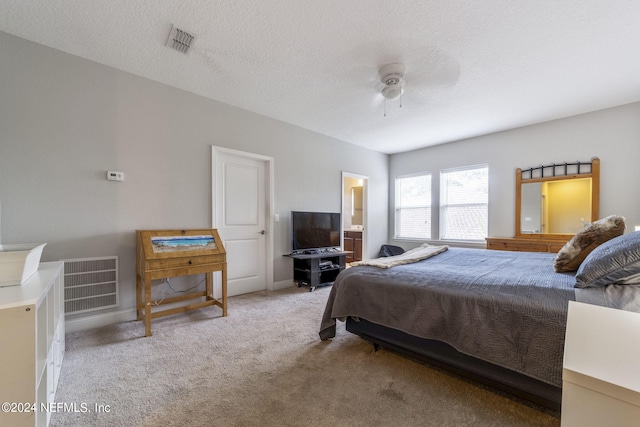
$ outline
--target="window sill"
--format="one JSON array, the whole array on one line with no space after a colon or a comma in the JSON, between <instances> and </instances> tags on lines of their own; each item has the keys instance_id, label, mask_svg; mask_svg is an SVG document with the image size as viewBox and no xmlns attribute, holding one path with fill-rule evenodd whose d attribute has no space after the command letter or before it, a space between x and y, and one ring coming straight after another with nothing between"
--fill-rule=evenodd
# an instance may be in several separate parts
<instances>
[{"instance_id":1,"label":"window sill","mask_svg":"<svg viewBox=\"0 0 640 427\"><path fill-rule=\"evenodd\" d=\"M426 243L434 245L446 245L454 247L463 247L481 249L486 249L486 243L483 239L483 241L469 240L470 241L461 240L437 240L427 239L405 238L394 238L393 241L398 242L410 243L414 243L421 244Z\"/></svg>"}]
</instances>

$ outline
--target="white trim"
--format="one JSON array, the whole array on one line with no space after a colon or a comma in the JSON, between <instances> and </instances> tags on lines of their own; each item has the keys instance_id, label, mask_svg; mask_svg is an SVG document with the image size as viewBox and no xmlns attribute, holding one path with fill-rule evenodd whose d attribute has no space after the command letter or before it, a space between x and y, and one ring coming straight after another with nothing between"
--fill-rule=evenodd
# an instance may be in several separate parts
<instances>
[{"instance_id":1,"label":"white trim","mask_svg":"<svg viewBox=\"0 0 640 427\"><path fill-rule=\"evenodd\" d=\"M285 280L276 282L274 282L273 286L273 290L279 290L287 288L295 287L296 285L297 284L290 279L289 280Z\"/></svg>"},{"instance_id":2,"label":"white trim","mask_svg":"<svg viewBox=\"0 0 640 427\"><path fill-rule=\"evenodd\" d=\"M136 320L136 308L130 308L107 313L88 316L82 316L69 320L65 320L65 332L70 333L107 326L108 325ZM144 331L144 324L140 322L142 334Z\"/></svg>"},{"instance_id":3,"label":"white trim","mask_svg":"<svg viewBox=\"0 0 640 427\"><path fill-rule=\"evenodd\" d=\"M273 223L274 213L274 158L272 157L212 145L211 182L211 228L217 228L215 198L213 195L216 187L215 174L216 157L218 153L236 156L242 158L263 161L266 167L265 176L267 188L266 213L265 223L266 233L266 290L274 290L273 272L274 270L274 257L273 253L274 241L274 227Z\"/></svg>"}]
</instances>

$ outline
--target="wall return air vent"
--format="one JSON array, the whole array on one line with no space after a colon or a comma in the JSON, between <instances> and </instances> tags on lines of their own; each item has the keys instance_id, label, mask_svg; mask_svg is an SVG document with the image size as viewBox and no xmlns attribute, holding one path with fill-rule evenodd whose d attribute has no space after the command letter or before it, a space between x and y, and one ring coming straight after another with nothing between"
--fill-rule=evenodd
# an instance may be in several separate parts
<instances>
[{"instance_id":1,"label":"wall return air vent","mask_svg":"<svg viewBox=\"0 0 640 427\"><path fill-rule=\"evenodd\" d=\"M99 310L118 306L119 301L118 278L118 257L113 255L108 257L72 259L64 260L64 297L65 313L74 314Z\"/></svg>"},{"instance_id":2,"label":"wall return air vent","mask_svg":"<svg viewBox=\"0 0 640 427\"><path fill-rule=\"evenodd\" d=\"M166 45L167 46L174 49L186 54L190 49L194 41L195 36L173 25L171 31L167 40Z\"/></svg>"}]
</instances>

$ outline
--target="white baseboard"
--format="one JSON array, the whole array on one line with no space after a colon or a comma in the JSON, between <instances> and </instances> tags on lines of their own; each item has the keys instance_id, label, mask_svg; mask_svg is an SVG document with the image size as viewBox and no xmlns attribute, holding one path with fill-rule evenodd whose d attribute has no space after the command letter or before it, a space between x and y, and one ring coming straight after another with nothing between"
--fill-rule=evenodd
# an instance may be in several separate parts
<instances>
[{"instance_id":1,"label":"white baseboard","mask_svg":"<svg viewBox=\"0 0 640 427\"><path fill-rule=\"evenodd\" d=\"M93 316L80 317L65 321L65 332L69 333L96 328L122 322L132 321L136 319L136 312L135 308L126 309L102 314L92 315Z\"/></svg>"},{"instance_id":2,"label":"white baseboard","mask_svg":"<svg viewBox=\"0 0 640 427\"><path fill-rule=\"evenodd\" d=\"M291 287L296 286L294 281L292 280L285 280L283 281L274 282L273 285L273 291Z\"/></svg>"},{"instance_id":3,"label":"white baseboard","mask_svg":"<svg viewBox=\"0 0 640 427\"><path fill-rule=\"evenodd\" d=\"M130 308L117 311L94 315L79 317L65 321L65 332L69 333L101 327L117 323L132 321L136 319L136 312L135 308ZM285 281L274 282L273 287L273 291L296 286L292 280L283 280Z\"/></svg>"}]
</instances>

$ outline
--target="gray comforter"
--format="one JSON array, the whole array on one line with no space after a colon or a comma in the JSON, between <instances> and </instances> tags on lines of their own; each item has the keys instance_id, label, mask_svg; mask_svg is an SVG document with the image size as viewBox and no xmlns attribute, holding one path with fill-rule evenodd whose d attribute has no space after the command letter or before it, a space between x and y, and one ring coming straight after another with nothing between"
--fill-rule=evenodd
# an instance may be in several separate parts
<instances>
[{"instance_id":1,"label":"gray comforter","mask_svg":"<svg viewBox=\"0 0 640 427\"><path fill-rule=\"evenodd\" d=\"M564 339L568 301L575 300L574 284L575 280L573 273L556 273L553 269L554 254L496 251L474 249L452 248L433 257L416 263L385 269L366 266L352 267L342 272L333 284L321 323L320 338L325 340L335 336L336 319L342 320L350 316L400 330L415 336L447 342L461 352L513 370L556 386L561 386Z\"/></svg>"}]
</instances>

